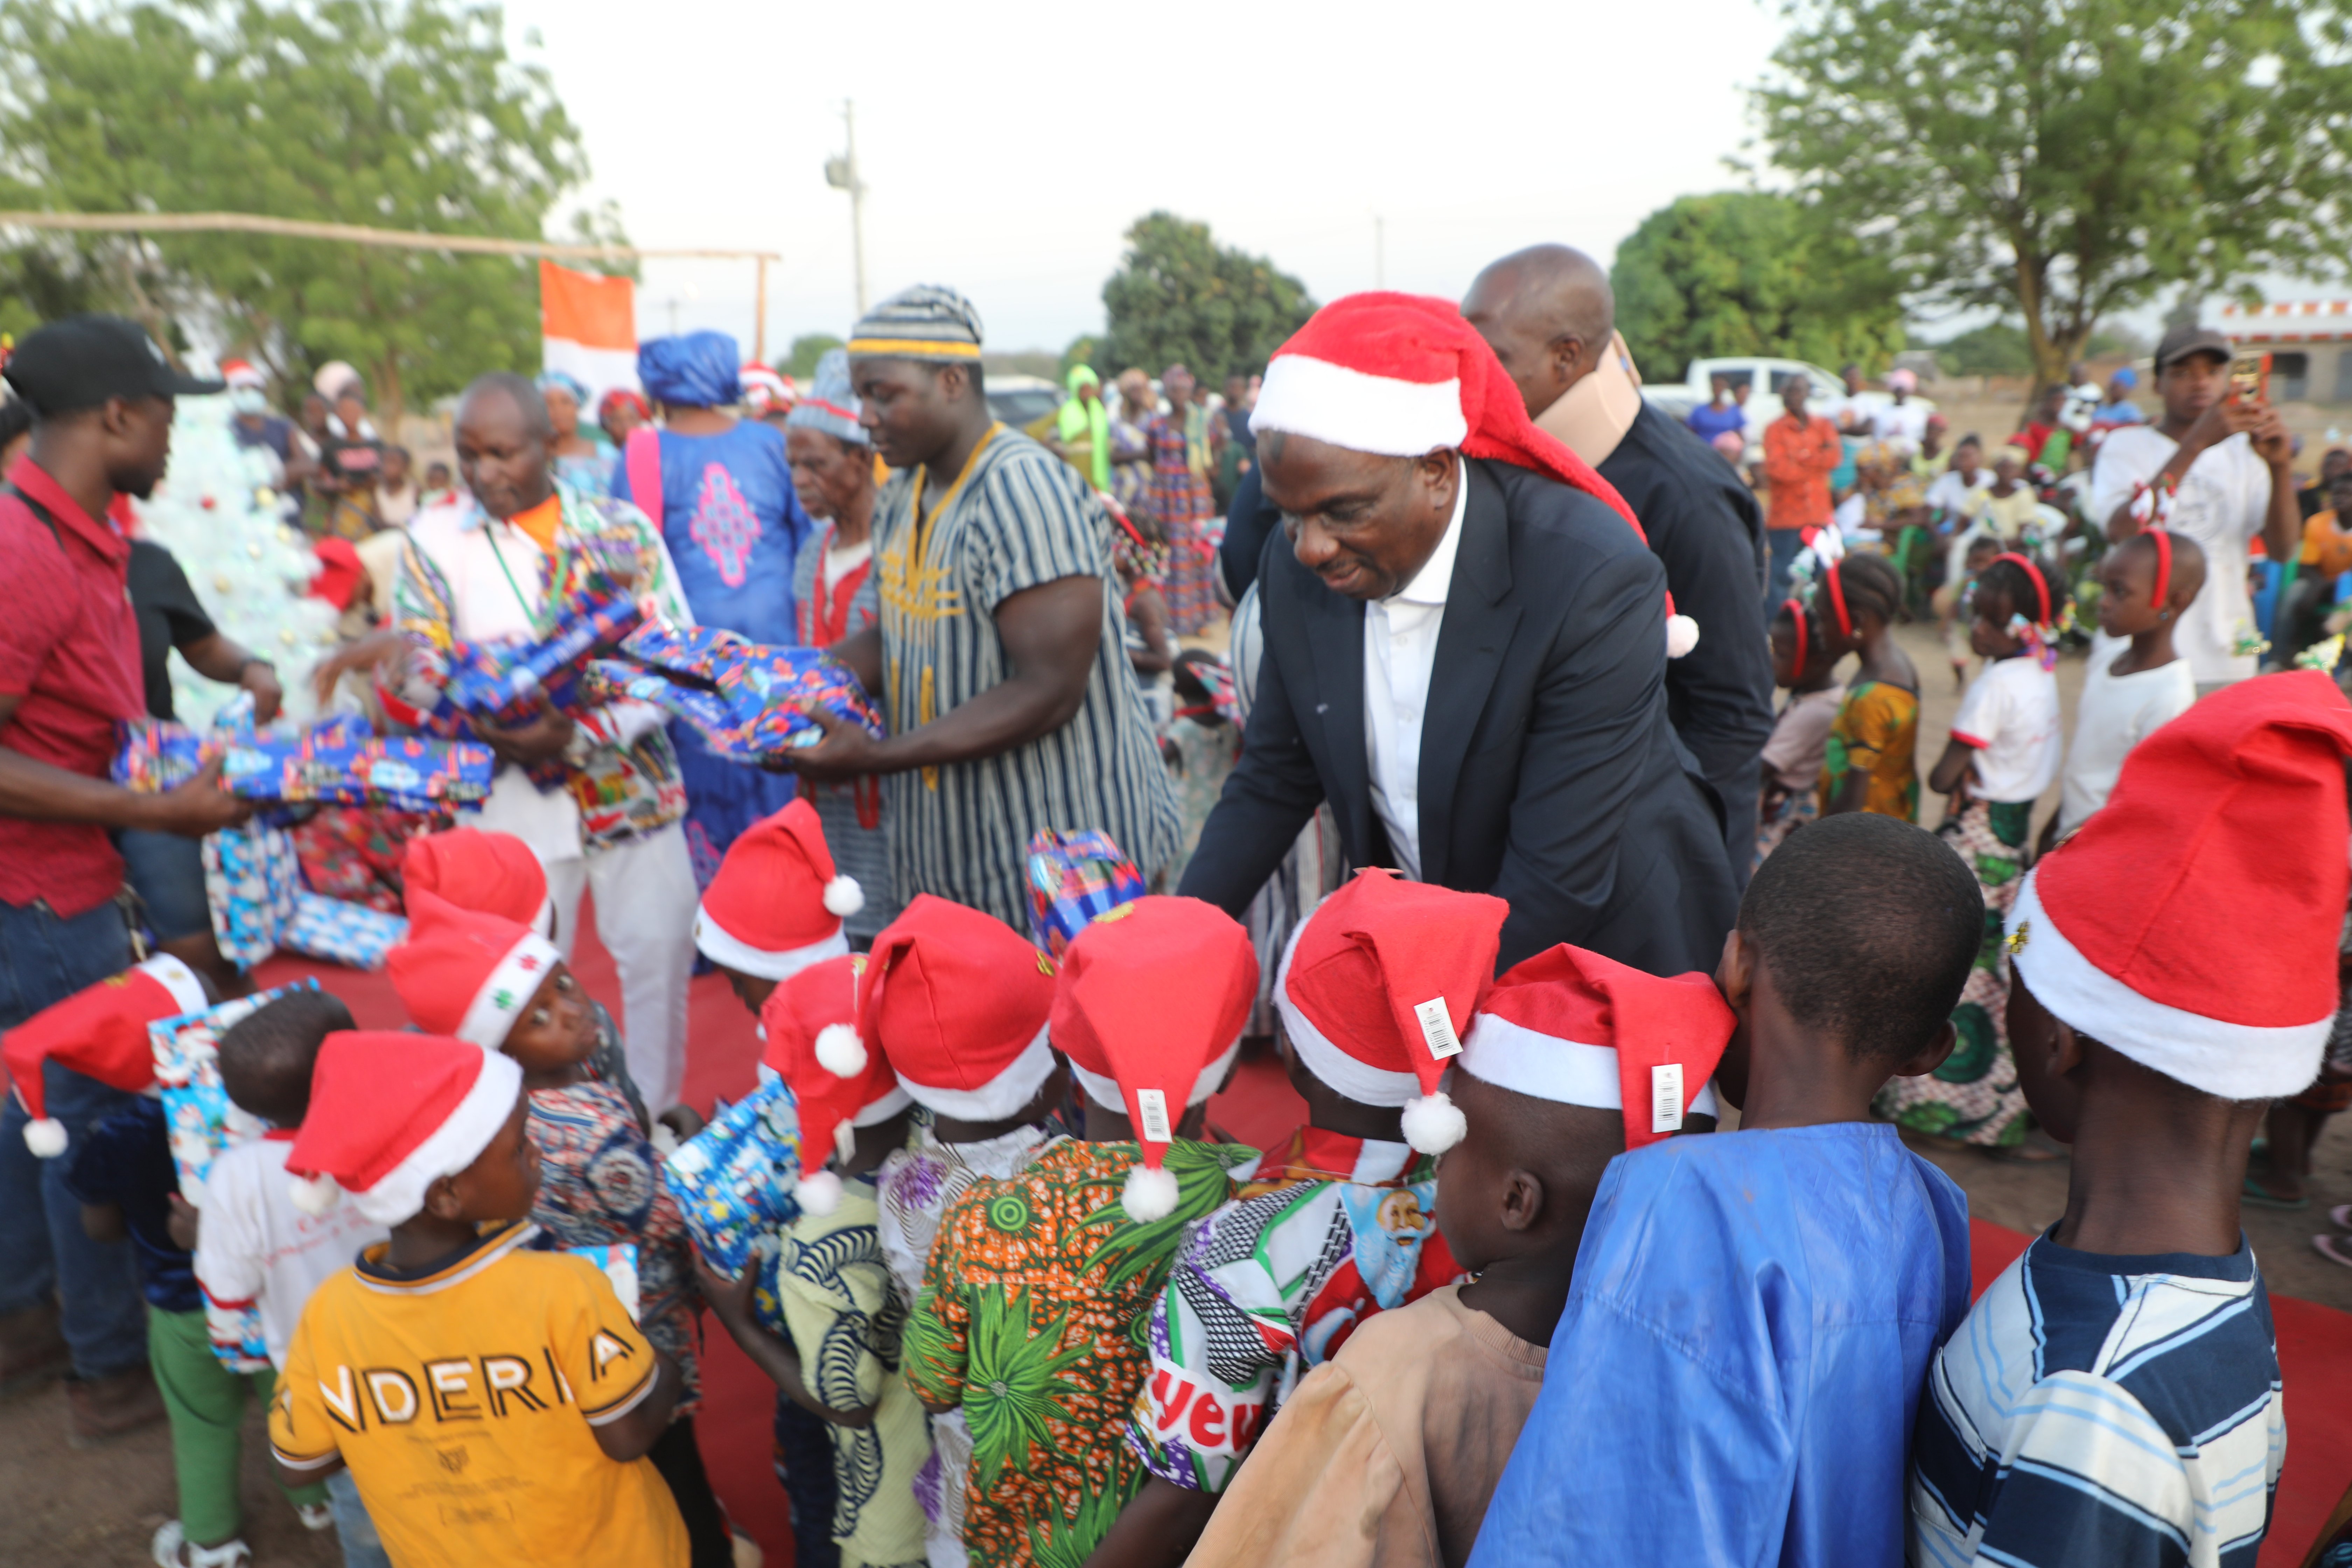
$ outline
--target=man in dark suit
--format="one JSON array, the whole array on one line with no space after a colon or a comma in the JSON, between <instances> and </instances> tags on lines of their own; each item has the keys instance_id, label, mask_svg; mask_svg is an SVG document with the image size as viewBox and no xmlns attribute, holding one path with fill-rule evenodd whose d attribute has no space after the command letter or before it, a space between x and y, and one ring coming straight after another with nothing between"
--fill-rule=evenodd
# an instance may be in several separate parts
<instances>
[{"instance_id":1,"label":"man in dark suit","mask_svg":"<svg viewBox=\"0 0 2352 1568\"><path fill-rule=\"evenodd\" d=\"M1756 836L1761 751L1774 725L1772 671L1764 607L1765 542L1761 511L1733 468L1683 426L1643 400L1613 328L1613 299L1607 277L1587 256L1564 246L1543 244L1502 258L1481 272L1463 301L1463 314L1493 347L1537 427L1558 437L1597 470L1631 504L1664 570L1674 601L1701 629L1699 644L1667 668L1668 718L1722 801L1734 879L1744 889Z\"/></svg>"},{"instance_id":2,"label":"man in dark suit","mask_svg":"<svg viewBox=\"0 0 2352 1568\"><path fill-rule=\"evenodd\" d=\"M1536 430L1493 353L1447 302L1382 293L1328 305L1272 362L1255 418L1264 490L1287 519L1265 547L1258 577L1265 650L1242 758L1207 823L1180 890L1239 912L1276 868L1319 802L1330 801L1351 864L1394 866L1418 879L1506 898L1501 966L1565 941L1663 975L1713 967L1738 903L1713 799L1668 721L1664 685L1668 639L1664 574L1616 493L1570 451Z\"/></svg>"}]
</instances>

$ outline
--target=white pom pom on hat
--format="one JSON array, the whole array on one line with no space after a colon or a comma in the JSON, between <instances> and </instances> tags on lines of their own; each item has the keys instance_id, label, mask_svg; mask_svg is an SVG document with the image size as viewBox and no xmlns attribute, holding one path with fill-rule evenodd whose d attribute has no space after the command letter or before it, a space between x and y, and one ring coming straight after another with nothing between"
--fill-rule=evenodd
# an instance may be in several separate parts
<instances>
[{"instance_id":1,"label":"white pom pom on hat","mask_svg":"<svg viewBox=\"0 0 2352 1568\"><path fill-rule=\"evenodd\" d=\"M837 1209L843 1195L843 1184L840 1177L829 1169L819 1168L803 1173L797 1184L796 1194L803 1212L820 1217L831 1215Z\"/></svg>"},{"instance_id":2,"label":"white pom pom on hat","mask_svg":"<svg viewBox=\"0 0 2352 1568\"><path fill-rule=\"evenodd\" d=\"M26 1122L24 1131L25 1141L29 1151L37 1158L45 1160L57 1158L65 1152L68 1141L67 1131L62 1122L55 1119L44 1117Z\"/></svg>"},{"instance_id":3,"label":"white pom pom on hat","mask_svg":"<svg viewBox=\"0 0 2352 1568\"><path fill-rule=\"evenodd\" d=\"M865 906L865 897L861 886L856 879L845 874L834 876L825 885L823 895L824 907L832 914L845 918L860 912Z\"/></svg>"},{"instance_id":4,"label":"white pom pom on hat","mask_svg":"<svg viewBox=\"0 0 2352 1568\"><path fill-rule=\"evenodd\" d=\"M322 1215L336 1206L342 1194L340 1185L331 1175L319 1174L311 1176L292 1178L289 1184L292 1201L299 1211L311 1216Z\"/></svg>"},{"instance_id":5,"label":"white pom pom on hat","mask_svg":"<svg viewBox=\"0 0 2352 1568\"><path fill-rule=\"evenodd\" d=\"M814 1049L818 1065L839 1078L853 1078L866 1071L869 1059L867 1050L856 1029L851 1025L837 1023L825 1026L816 1036Z\"/></svg>"},{"instance_id":6,"label":"white pom pom on hat","mask_svg":"<svg viewBox=\"0 0 2352 1568\"><path fill-rule=\"evenodd\" d=\"M1165 1169L1139 1164L1131 1167L1122 1188L1121 1204L1129 1217L1139 1223L1148 1223L1166 1217L1174 1211L1179 1198L1179 1184L1175 1175Z\"/></svg>"},{"instance_id":7,"label":"white pom pom on hat","mask_svg":"<svg viewBox=\"0 0 2352 1568\"><path fill-rule=\"evenodd\" d=\"M1667 653L1670 659L1682 658L1694 649L1699 641L1700 630L1696 622L1690 616L1679 614L1669 616L1667 624Z\"/></svg>"},{"instance_id":8,"label":"white pom pom on hat","mask_svg":"<svg viewBox=\"0 0 2352 1568\"><path fill-rule=\"evenodd\" d=\"M1443 1090L1413 1098L1402 1108L1402 1127L1408 1144L1420 1152L1438 1155L1461 1142L1466 1134L1466 1118Z\"/></svg>"}]
</instances>

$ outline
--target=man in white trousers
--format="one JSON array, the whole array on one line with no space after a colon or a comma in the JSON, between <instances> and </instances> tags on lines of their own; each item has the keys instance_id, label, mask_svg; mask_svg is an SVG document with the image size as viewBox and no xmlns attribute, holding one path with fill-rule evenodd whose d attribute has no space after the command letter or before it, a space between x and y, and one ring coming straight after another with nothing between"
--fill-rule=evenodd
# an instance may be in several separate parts
<instances>
[{"instance_id":1,"label":"man in white trousers","mask_svg":"<svg viewBox=\"0 0 2352 1568\"><path fill-rule=\"evenodd\" d=\"M646 1104L656 1113L677 1103L681 1089L697 889L683 829L685 792L659 709L624 700L574 719L548 706L516 727L476 726L501 763L478 826L520 837L545 865L561 950L570 957L583 888L593 888L598 933L619 970L626 1062ZM470 384L455 417L455 440L465 491L455 504L424 510L411 522L394 602L399 627L413 646L398 694L421 708L433 701L452 641L545 635L555 604L593 573L629 583L646 609L681 626L691 622L661 534L634 505L584 495L557 481L551 469L551 430L541 395L521 376L493 373Z\"/></svg>"}]
</instances>

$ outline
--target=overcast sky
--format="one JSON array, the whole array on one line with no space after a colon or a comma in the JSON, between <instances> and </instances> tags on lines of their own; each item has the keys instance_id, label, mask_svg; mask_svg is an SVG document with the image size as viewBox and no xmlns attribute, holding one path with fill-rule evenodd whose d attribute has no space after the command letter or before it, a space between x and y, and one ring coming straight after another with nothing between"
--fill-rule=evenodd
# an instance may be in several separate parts
<instances>
[{"instance_id":1,"label":"overcast sky","mask_svg":"<svg viewBox=\"0 0 2352 1568\"><path fill-rule=\"evenodd\" d=\"M1119 261L1125 227L1154 207L1208 222L1220 240L1270 258L1323 300L1375 285L1375 216L1384 219L1386 285L1457 298L1482 264L1521 245L1556 239L1607 258L1644 214L1679 195L1740 184L1727 165L1751 132L1744 89L1760 76L1779 28L1777 9L1753 0L1687 0L1670 7L1499 0L1443 5L1276 0L1168 12L1144 5L792 5L725 0L622 10L508 0L516 41L534 27L563 101L585 136L596 199L614 198L636 245L771 248L768 353L809 331L845 335L855 313L847 198L824 184L824 159L842 147L841 100L854 97L865 182L866 273L874 300L917 280L953 284L975 300L992 349L1054 348L1102 327L1101 284ZM717 326L752 348L751 264L654 261L639 291L640 334Z\"/></svg>"}]
</instances>

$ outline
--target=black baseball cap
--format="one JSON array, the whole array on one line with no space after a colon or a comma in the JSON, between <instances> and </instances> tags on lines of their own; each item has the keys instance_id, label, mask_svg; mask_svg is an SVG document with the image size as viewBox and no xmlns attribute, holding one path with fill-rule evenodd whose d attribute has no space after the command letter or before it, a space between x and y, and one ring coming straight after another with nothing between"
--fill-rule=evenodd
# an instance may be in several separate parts
<instances>
[{"instance_id":1,"label":"black baseball cap","mask_svg":"<svg viewBox=\"0 0 2352 1568\"><path fill-rule=\"evenodd\" d=\"M2158 345L2154 357L2154 367L2159 371L2177 360L2197 353L2211 353L2226 363L2232 358L2234 351L2228 338L2214 329L2191 323L2176 327L2168 331Z\"/></svg>"},{"instance_id":2,"label":"black baseball cap","mask_svg":"<svg viewBox=\"0 0 2352 1568\"><path fill-rule=\"evenodd\" d=\"M192 376L173 368L153 339L138 323L118 316L91 314L68 318L43 326L26 337L6 362L5 379L39 416L54 416L100 405L108 400L215 394L226 390L225 381Z\"/></svg>"}]
</instances>

